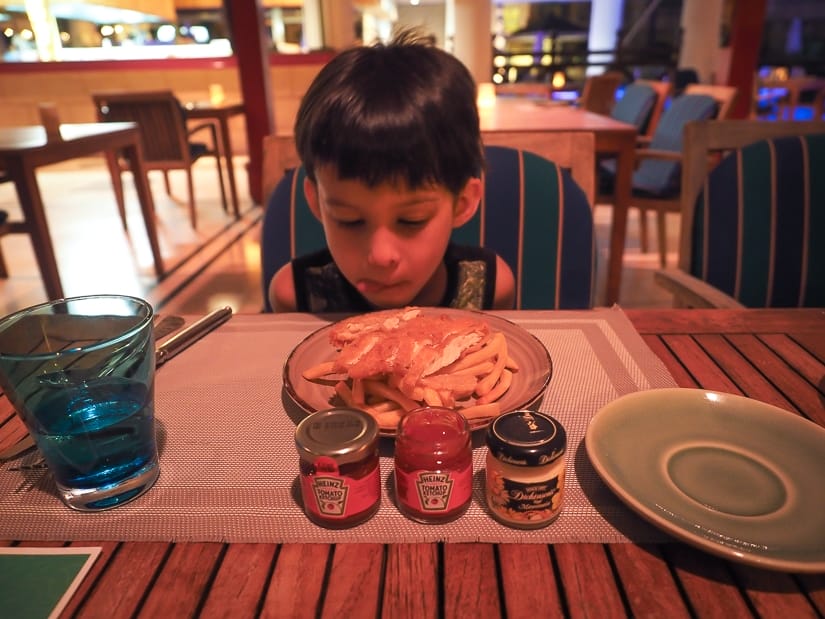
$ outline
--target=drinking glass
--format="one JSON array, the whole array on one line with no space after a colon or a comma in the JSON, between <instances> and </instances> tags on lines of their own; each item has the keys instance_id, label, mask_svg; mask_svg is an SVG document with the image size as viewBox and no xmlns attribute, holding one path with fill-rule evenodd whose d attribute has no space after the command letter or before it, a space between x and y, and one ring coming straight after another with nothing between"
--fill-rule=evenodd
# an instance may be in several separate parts
<instances>
[{"instance_id":1,"label":"drinking glass","mask_svg":"<svg viewBox=\"0 0 825 619\"><path fill-rule=\"evenodd\" d=\"M55 300L19 311L0 320L0 384L33 437L55 481L60 498L70 507L82 511L96 511L111 508L135 499L151 487L159 475L154 418L154 384L155 364L152 307L143 299L117 295L95 295Z\"/></svg>"}]
</instances>

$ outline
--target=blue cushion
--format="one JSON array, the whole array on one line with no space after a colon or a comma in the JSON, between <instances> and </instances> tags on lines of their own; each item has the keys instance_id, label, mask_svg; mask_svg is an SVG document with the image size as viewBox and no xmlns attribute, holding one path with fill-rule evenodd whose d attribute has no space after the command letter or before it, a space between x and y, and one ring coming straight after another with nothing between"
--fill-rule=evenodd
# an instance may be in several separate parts
<instances>
[{"instance_id":1,"label":"blue cushion","mask_svg":"<svg viewBox=\"0 0 825 619\"><path fill-rule=\"evenodd\" d=\"M662 115L649 145L649 149L676 152L681 152L684 126L690 121L710 119L715 116L717 109L716 101L712 97L705 95L682 95L673 99L672 103ZM642 158L633 175L632 185L635 192L642 191L647 195L668 196L677 194L680 180L681 165L678 161L650 158Z\"/></svg>"},{"instance_id":2,"label":"blue cushion","mask_svg":"<svg viewBox=\"0 0 825 619\"><path fill-rule=\"evenodd\" d=\"M639 133L644 133L657 96L653 88L647 85L631 83L625 88L623 96L617 101L611 111L611 117L617 120L631 124L637 127Z\"/></svg>"}]
</instances>

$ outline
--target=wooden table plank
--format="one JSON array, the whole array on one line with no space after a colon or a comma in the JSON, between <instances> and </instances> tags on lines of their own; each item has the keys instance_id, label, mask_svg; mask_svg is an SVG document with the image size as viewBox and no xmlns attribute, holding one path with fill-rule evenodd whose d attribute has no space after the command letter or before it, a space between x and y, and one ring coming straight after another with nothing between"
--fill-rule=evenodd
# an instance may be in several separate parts
<instances>
[{"instance_id":1,"label":"wooden table plank","mask_svg":"<svg viewBox=\"0 0 825 619\"><path fill-rule=\"evenodd\" d=\"M590 617L602 619L623 618L628 615L607 554L603 545L587 543L585 544L558 544L553 546L562 582L562 588L567 604L567 612L572 618Z\"/></svg>"},{"instance_id":2,"label":"wooden table plank","mask_svg":"<svg viewBox=\"0 0 825 619\"><path fill-rule=\"evenodd\" d=\"M283 544L280 549L261 613L262 618L314 619L320 612L319 602L322 598L322 594L327 564L332 546L328 544Z\"/></svg>"},{"instance_id":3,"label":"wooden table plank","mask_svg":"<svg viewBox=\"0 0 825 619\"><path fill-rule=\"evenodd\" d=\"M741 394L741 391L731 379L724 374L714 362L711 356L703 349L699 345L691 335L666 335L662 339L678 358L696 382L698 386L704 389L714 390L727 393Z\"/></svg>"},{"instance_id":4,"label":"wooden table plank","mask_svg":"<svg viewBox=\"0 0 825 619\"><path fill-rule=\"evenodd\" d=\"M444 562L443 572L444 590L444 617L472 617L476 619L498 618L502 616L497 577L494 545L483 543L443 544Z\"/></svg>"},{"instance_id":5,"label":"wooden table plank","mask_svg":"<svg viewBox=\"0 0 825 619\"><path fill-rule=\"evenodd\" d=\"M725 561L682 543L662 545L663 553L674 571L688 600L692 611L695 615L709 619L728 619L732 617L743 617L751 614L745 598L734 581Z\"/></svg>"},{"instance_id":6,"label":"wooden table plank","mask_svg":"<svg viewBox=\"0 0 825 619\"><path fill-rule=\"evenodd\" d=\"M89 541L84 541L80 542L74 542L69 545L73 547L100 547L101 551L97 558L62 612L63 616L73 616L82 604L96 584L97 580L109 566L109 562L120 546L120 542L108 541L91 542Z\"/></svg>"},{"instance_id":7,"label":"wooden table plank","mask_svg":"<svg viewBox=\"0 0 825 619\"><path fill-rule=\"evenodd\" d=\"M825 616L825 573L819 574L802 574L797 577L801 587L805 591L811 602L817 609L821 616Z\"/></svg>"},{"instance_id":8,"label":"wooden table plank","mask_svg":"<svg viewBox=\"0 0 825 619\"><path fill-rule=\"evenodd\" d=\"M201 618L232 617L248 617L255 616L262 601L264 592L270 578L278 546L274 544L229 544L214 580L211 585L204 605L199 614Z\"/></svg>"},{"instance_id":9,"label":"wooden table plank","mask_svg":"<svg viewBox=\"0 0 825 619\"><path fill-rule=\"evenodd\" d=\"M360 616L369 617L378 617L380 587L383 574L383 545L375 543L351 544L337 544L334 549L332 566L330 572L321 616L331 619Z\"/></svg>"},{"instance_id":10,"label":"wooden table plank","mask_svg":"<svg viewBox=\"0 0 825 619\"><path fill-rule=\"evenodd\" d=\"M656 335L642 335L645 342L664 364L678 385L685 387L696 386L696 382L676 355L672 352L661 338Z\"/></svg>"},{"instance_id":11,"label":"wooden table plank","mask_svg":"<svg viewBox=\"0 0 825 619\"><path fill-rule=\"evenodd\" d=\"M501 582L504 598L504 605L508 619L543 617L557 617L564 615L560 593L555 580L554 569L550 551L547 546L539 544L502 544L498 548Z\"/></svg>"},{"instance_id":12,"label":"wooden table plank","mask_svg":"<svg viewBox=\"0 0 825 619\"><path fill-rule=\"evenodd\" d=\"M814 386L819 386L820 390L823 390L822 382L825 377L825 362L817 358L797 341L785 334L764 334L758 338L792 368Z\"/></svg>"},{"instance_id":13,"label":"wooden table plank","mask_svg":"<svg viewBox=\"0 0 825 619\"><path fill-rule=\"evenodd\" d=\"M390 544L387 549L387 564L384 573L384 594L382 617L389 619L436 619L439 613L438 544Z\"/></svg>"},{"instance_id":14,"label":"wooden table plank","mask_svg":"<svg viewBox=\"0 0 825 619\"><path fill-rule=\"evenodd\" d=\"M654 545L614 544L609 546L609 550L620 578L633 616L642 617L665 617L669 619L688 618L690 614L680 597L680 593L667 564L658 549Z\"/></svg>"},{"instance_id":15,"label":"wooden table plank","mask_svg":"<svg viewBox=\"0 0 825 619\"><path fill-rule=\"evenodd\" d=\"M778 619L806 619L819 617L815 609L802 594L792 575L758 568L746 565L732 563L732 566L737 580L742 588L746 590L752 604L759 616L766 618L774 617Z\"/></svg>"},{"instance_id":16,"label":"wooden table plank","mask_svg":"<svg viewBox=\"0 0 825 619\"><path fill-rule=\"evenodd\" d=\"M795 406L776 389L774 385L769 382L726 337L716 334L700 335L695 336L696 341L708 354L713 360L736 385L739 390L747 397L762 401L792 412L798 412ZM734 336L740 338L749 338L756 340L755 336Z\"/></svg>"},{"instance_id":17,"label":"wooden table plank","mask_svg":"<svg viewBox=\"0 0 825 619\"><path fill-rule=\"evenodd\" d=\"M665 309L652 311L648 309L626 309L625 313L640 333L667 334L708 333L803 333L820 334L825 328L825 309L786 309L750 309L746 310L700 309Z\"/></svg>"},{"instance_id":18,"label":"wooden table plank","mask_svg":"<svg viewBox=\"0 0 825 619\"><path fill-rule=\"evenodd\" d=\"M742 335L732 335L727 337L739 350L761 372L800 410L808 417L821 425L825 425L825 403L820 392L779 358L760 340L752 336Z\"/></svg>"},{"instance_id":19,"label":"wooden table plank","mask_svg":"<svg viewBox=\"0 0 825 619\"><path fill-rule=\"evenodd\" d=\"M149 619L159 617L189 617L194 616L202 601L210 581L217 568L222 554L225 548L224 544L212 542L176 543L152 587L138 615Z\"/></svg>"},{"instance_id":20,"label":"wooden table plank","mask_svg":"<svg viewBox=\"0 0 825 619\"><path fill-rule=\"evenodd\" d=\"M171 549L172 544L159 542L144 542L140 543L123 543L117 550L89 595L78 610L77 617L113 617L134 616L147 592L152 586L155 575Z\"/></svg>"}]
</instances>

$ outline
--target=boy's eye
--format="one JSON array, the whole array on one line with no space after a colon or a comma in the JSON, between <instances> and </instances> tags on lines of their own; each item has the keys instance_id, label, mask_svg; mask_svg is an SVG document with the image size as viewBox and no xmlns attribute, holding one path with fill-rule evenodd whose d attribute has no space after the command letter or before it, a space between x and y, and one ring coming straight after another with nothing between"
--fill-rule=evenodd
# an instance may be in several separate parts
<instances>
[{"instance_id":1,"label":"boy's eye","mask_svg":"<svg viewBox=\"0 0 825 619\"><path fill-rule=\"evenodd\" d=\"M345 228L353 228L363 224L365 222L361 219L334 219L335 223L339 226Z\"/></svg>"},{"instance_id":2,"label":"boy's eye","mask_svg":"<svg viewBox=\"0 0 825 619\"><path fill-rule=\"evenodd\" d=\"M399 224L403 226L414 227L419 227L424 225L429 221L426 219L400 219Z\"/></svg>"}]
</instances>

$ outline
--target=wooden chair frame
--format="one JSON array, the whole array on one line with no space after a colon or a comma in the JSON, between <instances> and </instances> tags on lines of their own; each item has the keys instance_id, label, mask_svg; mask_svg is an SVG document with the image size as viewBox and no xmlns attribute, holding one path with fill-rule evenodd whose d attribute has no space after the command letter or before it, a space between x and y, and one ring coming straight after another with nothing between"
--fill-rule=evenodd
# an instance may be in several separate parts
<instances>
[{"instance_id":1,"label":"wooden chair frame","mask_svg":"<svg viewBox=\"0 0 825 619\"><path fill-rule=\"evenodd\" d=\"M696 201L703 188L709 173L719 156L728 151L769 138L825 133L825 122L813 121L709 120L690 122L685 126L682 159L681 185L682 189L680 203L682 223L680 234L678 268L661 269L654 272L654 280L663 287L674 293L675 304L680 306L701 307L743 307L740 303L728 295L689 274L692 257L692 224Z\"/></svg>"},{"instance_id":2,"label":"wooden chair frame","mask_svg":"<svg viewBox=\"0 0 825 619\"><path fill-rule=\"evenodd\" d=\"M554 132L552 139L525 132L515 131L511 132L482 132L482 140L485 145L507 146L532 152L554 162L564 168L569 168L573 178L585 193L592 207L595 202L595 139L592 132ZM276 185L288 168L297 167L300 163L292 136L284 136L271 135L263 137L263 157L262 194L265 205Z\"/></svg>"},{"instance_id":3,"label":"wooden chair frame","mask_svg":"<svg viewBox=\"0 0 825 619\"><path fill-rule=\"evenodd\" d=\"M197 224L192 167L197 158L191 156L189 140L193 135L202 131L208 131L211 144L202 155L215 157L224 212L229 210L222 169L220 147L215 123L209 122L201 123L194 126L187 126L183 109L172 91L94 93L92 97L100 121L113 120L131 120L137 122L141 132L145 166L147 170L159 170L163 172L166 194L172 197L169 170L185 170L187 177L187 199L191 224L194 230ZM125 167L115 154L107 154L107 164L109 168L124 229L126 225L124 195L120 176ZM140 118L109 116L107 112L108 107L120 105L136 110ZM163 151L162 156L151 156L153 150L149 145L155 143L159 132L170 132L165 138L167 147L159 149ZM151 111L143 112L138 111L143 104L154 106Z\"/></svg>"}]
</instances>

